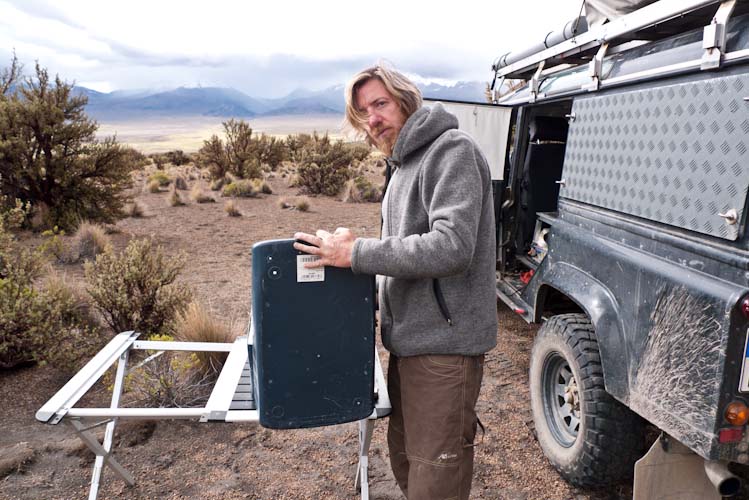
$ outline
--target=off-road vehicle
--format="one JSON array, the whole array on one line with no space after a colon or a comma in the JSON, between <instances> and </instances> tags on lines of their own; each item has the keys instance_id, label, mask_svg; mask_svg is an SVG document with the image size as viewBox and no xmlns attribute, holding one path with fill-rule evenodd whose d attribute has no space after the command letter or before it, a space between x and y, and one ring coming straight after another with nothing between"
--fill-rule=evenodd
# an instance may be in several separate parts
<instances>
[{"instance_id":1,"label":"off-road vehicle","mask_svg":"<svg viewBox=\"0 0 749 500\"><path fill-rule=\"evenodd\" d=\"M534 343L530 366L531 403L538 440L551 463L574 485L593 486L612 483L632 474L634 461L644 454L646 421L686 446L721 474L720 493L732 493L737 484L723 466L727 462L749 463L749 246L747 196L749 169L749 3L738 1L660 0L591 28L581 17L534 48L500 57L495 63L494 103L509 113L505 130L491 134L505 151L495 185L498 228L497 297L527 321L542 324ZM500 97L510 83L516 86L520 87Z\"/></svg>"}]
</instances>

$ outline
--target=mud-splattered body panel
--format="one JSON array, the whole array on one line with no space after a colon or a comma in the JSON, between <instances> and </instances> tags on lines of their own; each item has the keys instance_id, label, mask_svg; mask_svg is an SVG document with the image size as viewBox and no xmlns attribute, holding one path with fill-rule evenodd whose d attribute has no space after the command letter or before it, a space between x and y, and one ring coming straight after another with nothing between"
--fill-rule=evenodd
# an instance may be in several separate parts
<instances>
[{"instance_id":1,"label":"mud-splattered body panel","mask_svg":"<svg viewBox=\"0 0 749 500\"><path fill-rule=\"evenodd\" d=\"M705 109L696 90L706 91L713 103L728 96L716 96L712 91L729 83L731 100L745 112L717 116L707 113L705 127L716 135L688 136L695 142L733 141L736 145L749 144L749 126L717 130L721 119L749 123L749 105L741 98L744 87L749 97L749 69L734 68L718 76L699 75L696 83L683 76L643 90L612 91L597 95L595 104L578 107L581 117L596 126L579 123L578 116L570 127L563 177L568 186L561 191L557 213L540 215L540 219L551 226L547 238L549 251L520 297L533 308L536 321L541 321L548 289L553 289L576 302L592 320L598 336L607 391L655 425L663 429L706 458L735 460L738 454L735 444L718 444L718 430L728 426L722 414L726 404L737 397L749 403L749 394L738 391L749 323L739 312L739 303L749 292L749 237L747 229L747 152L744 146L700 156L699 168L668 169L669 164L697 165L690 151L669 151L668 144L685 142L685 123L700 129L699 115L682 119L678 127L671 126L675 117L665 118L664 104L653 100L665 125L652 137L632 120L636 108L654 124L653 113L646 112L646 95L672 95L673 105L684 111ZM741 215L732 225L717 212L732 206ZM678 205L684 200L711 209L692 214ZM657 146L652 153L627 146L632 143ZM701 190L708 181L721 189ZM728 157L736 169L723 169ZM676 98L692 88L683 103Z\"/></svg>"}]
</instances>

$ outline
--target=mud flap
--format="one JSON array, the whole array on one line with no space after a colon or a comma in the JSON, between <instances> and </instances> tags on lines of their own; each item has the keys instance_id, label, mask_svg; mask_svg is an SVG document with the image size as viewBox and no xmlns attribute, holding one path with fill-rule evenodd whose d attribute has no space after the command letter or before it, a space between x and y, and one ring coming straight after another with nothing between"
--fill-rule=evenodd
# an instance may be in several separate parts
<instances>
[{"instance_id":1,"label":"mud flap","mask_svg":"<svg viewBox=\"0 0 749 500\"><path fill-rule=\"evenodd\" d=\"M634 472L634 483L633 500L722 500L720 496L708 478L705 471L705 460L682 444L669 436L662 434L655 442L646 455L636 462Z\"/></svg>"}]
</instances>

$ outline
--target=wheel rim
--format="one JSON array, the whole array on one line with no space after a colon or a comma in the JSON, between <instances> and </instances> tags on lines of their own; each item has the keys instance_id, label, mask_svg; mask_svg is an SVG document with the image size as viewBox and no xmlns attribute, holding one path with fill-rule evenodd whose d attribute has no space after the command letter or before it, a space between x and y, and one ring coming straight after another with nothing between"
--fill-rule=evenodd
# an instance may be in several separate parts
<instances>
[{"instance_id":1,"label":"wheel rim","mask_svg":"<svg viewBox=\"0 0 749 500\"><path fill-rule=\"evenodd\" d=\"M557 442L564 447L570 447L575 443L580 429L580 395L576 380L568 362L560 353L552 353L546 357L543 368L543 396L544 412L547 424Z\"/></svg>"}]
</instances>

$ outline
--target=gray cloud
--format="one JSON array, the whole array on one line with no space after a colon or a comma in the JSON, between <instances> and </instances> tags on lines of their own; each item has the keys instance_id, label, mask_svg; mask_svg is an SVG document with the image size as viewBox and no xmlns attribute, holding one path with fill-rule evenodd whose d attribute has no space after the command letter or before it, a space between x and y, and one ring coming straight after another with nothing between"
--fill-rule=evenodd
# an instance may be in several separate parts
<instances>
[{"instance_id":1,"label":"gray cloud","mask_svg":"<svg viewBox=\"0 0 749 500\"><path fill-rule=\"evenodd\" d=\"M56 21L75 28L81 29L84 27L73 19L63 10L50 2L43 0L6 0L7 3L11 5L16 9L33 17Z\"/></svg>"}]
</instances>

